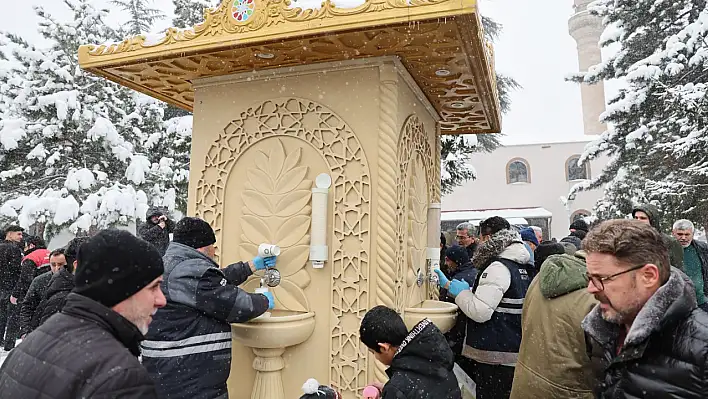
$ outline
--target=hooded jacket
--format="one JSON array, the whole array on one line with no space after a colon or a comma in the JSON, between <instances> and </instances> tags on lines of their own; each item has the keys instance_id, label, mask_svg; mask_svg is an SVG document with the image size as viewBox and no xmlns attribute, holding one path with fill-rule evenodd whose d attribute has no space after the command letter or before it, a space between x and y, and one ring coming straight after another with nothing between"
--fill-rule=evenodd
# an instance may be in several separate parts
<instances>
[{"instance_id":1,"label":"hooded jacket","mask_svg":"<svg viewBox=\"0 0 708 399\"><path fill-rule=\"evenodd\" d=\"M645 213L649 217L650 225L663 235L664 241L669 251L670 261L671 265L681 270L684 270L683 257L683 249L679 242L672 236L664 233L660 223L661 215L657 207L651 204L646 204L633 208L632 215L633 217L636 212L640 211Z\"/></svg>"},{"instance_id":2,"label":"hooded jacket","mask_svg":"<svg viewBox=\"0 0 708 399\"><path fill-rule=\"evenodd\" d=\"M261 294L250 294L237 287L252 274L247 264L238 262L222 269L210 258L193 248L173 241L164 256L165 269L161 288L167 300L167 305L156 312L145 340L142 344L142 362L155 382L159 397L163 399L220 399L228 396L226 383L231 369L231 323L245 322L262 314L268 309L268 298Z\"/></svg>"},{"instance_id":3,"label":"hooded jacket","mask_svg":"<svg viewBox=\"0 0 708 399\"><path fill-rule=\"evenodd\" d=\"M151 217L156 216L167 215L167 212L158 207L150 207L146 215L146 221L138 227L138 236L149 242L164 256L170 242L170 238L169 234L173 232L174 228L174 222L168 218L164 229L157 224L152 222Z\"/></svg>"},{"instance_id":4,"label":"hooded jacket","mask_svg":"<svg viewBox=\"0 0 708 399\"><path fill-rule=\"evenodd\" d=\"M449 258L457 264L456 268L450 270L449 280L455 279L467 282L471 287L474 286L478 269L473 266L469 257L466 249L457 245L453 245L446 250L446 257ZM445 335L451 348L456 355L461 354L464 343L467 323L467 318L462 311L458 310L457 320L454 326ZM441 288L439 297L441 301L455 303L455 299L448 295L448 290Z\"/></svg>"},{"instance_id":5,"label":"hooded jacket","mask_svg":"<svg viewBox=\"0 0 708 399\"><path fill-rule=\"evenodd\" d=\"M154 385L138 360L139 342L144 338L137 327L119 314L95 301L77 294L70 294L63 311L53 317L26 338L8 356L0 370L0 397L11 399L76 399L81 398L104 399L114 398L135 399L157 399Z\"/></svg>"},{"instance_id":6,"label":"hooded jacket","mask_svg":"<svg viewBox=\"0 0 708 399\"><path fill-rule=\"evenodd\" d=\"M593 377L589 357L584 349L586 345L584 333L581 327L582 320L590 312L597 302L587 290L588 281L586 275L587 271L583 251L579 251L573 256L565 254L551 256L545 261L537 278L531 283L525 299L522 316L522 329L523 333L518 361L515 369L511 399L538 398L574 398L593 399Z\"/></svg>"},{"instance_id":7,"label":"hooded jacket","mask_svg":"<svg viewBox=\"0 0 708 399\"><path fill-rule=\"evenodd\" d=\"M673 267L668 281L656 291L639 312L625 338L621 350L617 353L620 326L604 320L597 305L581 323L589 339L589 354L597 382L595 389L596 398L676 398L691 399L705 398L708 387L708 313L697 308L695 291L689 277Z\"/></svg>"},{"instance_id":8,"label":"hooded jacket","mask_svg":"<svg viewBox=\"0 0 708 399\"><path fill-rule=\"evenodd\" d=\"M389 368L385 371L390 379L385 385L381 394L382 399L461 399L461 393L457 380L453 372L454 362L454 356L440 330L428 319L424 319L413 328L398 349Z\"/></svg>"},{"instance_id":9,"label":"hooded jacket","mask_svg":"<svg viewBox=\"0 0 708 399\"><path fill-rule=\"evenodd\" d=\"M463 355L471 359L488 364L514 364L521 336L520 311L524 296L530 282L525 270L530 260L529 252L523 244L519 233L514 230L501 230L492 236L490 240L480 246L472 262L475 267L480 269L473 289L461 292L454 300L462 312L469 318ZM471 339L492 341L485 336L480 337L478 329L485 329L490 326L481 327L480 324L491 322L497 323L497 319L505 317L500 315L504 311L505 315L512 314L520 320L506 327L506 332L514 330L514 338L498 335L494 338L507 341L508 345L514 347L511 352L505 351L496 351L501 357L492 360L489 354L481 354L479 350L472 345ZM506 298L510 293L520 296L520 298ZM512 264L517 271L512 274ZM506 309L511 307L516 309Z\"/></svg>"}]
</instances>

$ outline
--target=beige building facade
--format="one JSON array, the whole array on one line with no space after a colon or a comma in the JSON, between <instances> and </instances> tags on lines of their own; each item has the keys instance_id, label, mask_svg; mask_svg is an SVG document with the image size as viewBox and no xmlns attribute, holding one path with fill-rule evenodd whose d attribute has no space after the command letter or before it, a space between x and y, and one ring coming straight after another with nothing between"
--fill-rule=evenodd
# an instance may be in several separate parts
<instances>
[{"instance_id":1,"label":"beige building facade","mask_svg":"<svg viewBox=\"0 0 708 399\"><path fill-rule=\"evenodd\" d=\"M575 200L566 203L562 200L576 184L582 184L598 174L607 162L607 158L600 158L581 168L576 163L589 140L572 142L514 145L501 147L489 154L474 154L470 160L477 173L477 179L469 181L442 198L442 225L448 229L456 222L463 221L477 222L482 218L497 215L505 217L513 224L534 224L545 228L544 237L561 239L569 233L568 226L574 218L590 215L594 205L602 194L602 189L579 192ZM543 220L551 220L547 227L541 224Z\"/></svg>"}]
</instances>

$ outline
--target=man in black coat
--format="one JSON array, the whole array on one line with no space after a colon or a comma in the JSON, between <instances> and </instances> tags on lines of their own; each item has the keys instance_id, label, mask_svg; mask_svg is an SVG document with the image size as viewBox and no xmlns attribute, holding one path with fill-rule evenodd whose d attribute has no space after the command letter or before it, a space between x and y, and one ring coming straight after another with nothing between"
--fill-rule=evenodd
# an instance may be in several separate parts
<instances>
[{"instance_id":1,"label":"man in black coat","mask_svg":"<svg viewBox=\"0 0 708 399\"><path fill-rule=\"evenodd\" d=\"M360 325L360 339L379 362L390 367L386 370L389 380L385 385L374 384L381 392L381 399L461 399L461 393L457 380L453 372L454 362L454 355L441 331L428 319L422 320L408 332L402 318L392 309L382 306L376 306L366 313Z\"/></svg>"},{"instance_id":2,"label":"man in black coat","mask_svg":"<svg viewBox=\"0 0 708 399\"><path fill-rule=\"evenodd\" d=\"M20 337L24 339L25 336L36 328L39 324L39 316L35 317L35 313L50 284L52 276L57 273L67 265L64 248L60 248L51 252L49 258L49 264L50 270L34 278L23 300L20 308L19 319L20 328L19 333Z\"/></svg>"},{"instance_id":3,"label":"man in black coat","mask_svg":"<svg viewBox=\"0 0 708 399\"><path fill-rule=\"evenodd\" d=\"M138 360L140 352L139 344L143 339L154 312L166 303L159 286L163 269L162 258L153 246L125 231L104 229L79 248L75 290L68 296L65 308L42 325L9 354L0 371L0 395L4 398L49 398L64 399L87 398L128 398L157 399L154 385Z\"/></svg>"},{"instance_id":4,"label":"man in black coat","mask_svg":"<svg viewBox=\"0 0 708 399\"><path fill-rule=\"evenodd\" d=\"M64 254L67 261L67 266L60 269L57 273L53 274L47 287L47 289L35 311L31 324L33 329L42 324L53 315L61 311L64 306L69 293L75 288L74 275L78 262L77 258L79 247L89 240L87 237L77 237L68 244Z\"/></svg>"},{"instance_id":5,"label":"man in black coat","mask_svg":"<svg viewBox=\"0 0 708 399\"><path fill-rule=\"evenodd\" d=\"M22 301L26 294L33 279L43 273L49 271L49 256L50 252L46 247L45 241L41 238L36 236L26 236L24 239L24 256L22 260L20 274L17 282L14 287L10 301L15 305L21 306Z\"/></svg>"},{"instance_id":6,"label":"man in black coat","mask_svg":"<svg viewBox=\"0 0 708 399\"><path fill-rule=\"evenodd\" d=\"M170 243L170 234L173 233L174 227L174 222L169 219L165 211L158 207L151 207L146 214L146 221L138 227L138 236L151 243L157 248L161 255L164 255Z\"/></svg>"},{"instance_id":7,"label":"man in black coat","mask_svg":"<svg viewBox=\"0 0 708 399\"><path fill-rule=\"evenodd\" d=\"M695 290L688 277L670 264L668 249L663 236L655 229L638 221L628 220L613 220L604 223L592 230L584 241L584 248L587 252L588 291L600 302L583 320L582 326L588 338L588 352L597 382L595 389L595 398L704 398L708 389L708 313L697 308Z\"/></svg>"},{"instance_id":8,"label":"man in black coat","mask_svg":"<svg viewBox=\"0 0 708 399\"><path fill-rule=\"evenodd\" d=\"M17 324L16 315L16 306L9 301L13 290L18 280L20 273L23 254L22 253L23 230L20 226L14 225L9 225L3 231L3 236L4 240L0 241L0 344L7 350L12 349L15 344Z\"/></svg>"}]
</instances>

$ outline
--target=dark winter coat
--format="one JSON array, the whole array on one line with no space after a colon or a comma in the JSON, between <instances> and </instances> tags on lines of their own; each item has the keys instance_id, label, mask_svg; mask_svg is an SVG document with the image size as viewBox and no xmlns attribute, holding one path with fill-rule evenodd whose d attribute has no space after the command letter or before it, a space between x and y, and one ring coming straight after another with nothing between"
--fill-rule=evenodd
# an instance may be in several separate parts
<instances>
[{"instance_id":1,"label":"dark winter coat","mask_svg":"<svg viewBox=\"0 0 708 399\"><path fill-rule=\"evenodd\" d=\"M532 282L526 295L522 315L522 338L519 356L515 369L511 399L542 398L562 398L593 399L593 378L589 357L584 349L586 345L584 333L581 327L581 322L597 303L593 295L587 292L588 281L586 275L587 271L584 258L584 252L578 251L575 256L565 254L549 256L544 263L538 275Z\"/></svg>"},{"instance_id":2,"label":"dark winter coat","mask_svg":"<svg viewBox=\"0 0 708 399\"><path fill-rule=\"evenodd\" d=\"M456 263L458 266L450 271L449 281L455 279L467 282L472 287L474 285L478 270L473 265L466 249L460 246L455 245L447 249L446 256ZM446 338L455 355L461 355L464 344L467 324L467 318L462 311L458 310L457 320L454 326L445 335ZM441 288L439 297L441 301L455 303L455 298L448 295L448 290Z\"/></svg>"},{"instance_id":3,"label":"dark winter coat","mask_svg":"<svg viewBox=\"0 0 708 399\"><path fill-rule=\"evenodd\" d=\"M156 216L167 215L167 213L160 208L156 207L153 207L148 210L145 223L141 224L138 228L138 236L149 242L164 256L170 242L169 234L173 232L174 228L174 222L169 219L166 222L166 226L164 229L157 224L151 221L151 217Z\"/></svg>"},{"instance_id":4,"label":"dark winter coat","mask_svg":"<svg viewBox=\"0 0 708 399\"><path fill-rule=\"evenodd\" d=\"M424 319L412 329L399 348L386 372L389 378L382 391L382 399L460 399L461 395L457 380L452 370L454 366L454 356L443 335L437 327L428 319Z\"/></svg>"},{"instance_id":5,"label":"dark winter coat","mask_svg":"<svg viewBox=\"0 0 708 399\"><path fill-rule=\"evenodd\" d=\"M50 270L36 277L32 282L22 302L19 315L20 331L20 336L24 335L29 333L38 327L40 315L37 311L42 299L46 293L53 275Z\"/></svg>"},{"instance_id":6,"label":"dark winter coat","mask_svg":"<svg viewBox=\"0 0 708 399\"><path fill-rule=\"evenodd\" d=\"M708 313L697 308L695 290L688 276L673 268L669 280L653 295L640 311L627 334L621 349L617 356L617 342L620 326L603 320L598 305L584 319L582 326L590 340L589 353L597 381L595 390L596 398L705 398L708 386Z\"/></svg>"},{"instance_id":7,"label":"dark winter coat","mask_svg":"<svg viewBox=\"0 0 708 399\"><path fill-rule=\"evenodd\" d=\"M46 249L33 249L27 253L26 253L22 261L20 274L17 282L11 295L21 301L23 300L34 278L50 269L49 264L49 256L50 252Z\"/></svg>"},{"instance_id":8,"label":"dark winter coat","mask_svg":"<svg viewBox=\"0 0 708 399\"><path fill-rule=\"evenodd\" d=\"M661 227L660 221L661 219L661 215L657 207L651 204L646 204L635 207L632 211L632 216L638 211L644 212L649 218L651 226L653 227L662 234L664 241L669 251L670 261L671 265L681 270L684 270L683 256L684 257L683 249L679 242L672 236L664 233Z\"/></svg>"},{"instance_id":9,"label":"dark winter coat","mask_svg":"<svg viewBox=\"0 0 708 399\"><path fill-rule=\"evenodd\" d=\"M210 258L190 247L172 241L164 257L165 270L161 287L168 303L154 315L146 340L142 344L142 361L154 381L161 399L207 399L227 397L227 381L231 367L231 323L244 322L261 315L268 309L268 298L261 294L249 294L237 286L245 281L252 273L247 263L237 263L222 269Z\"/></svg>"},{"instance_id":10,"label":"dark winter coat","mask_svg":"<svg viewBox=\"0 0 708 399\"><path fill-rule=\"evenodd\" d=\"M708 244L701 241L693 240L691 245L693 245L698 253L699 258L701 262L702 270L702 274L704 285L704 290L708 290Z\"/></svg>"},{"instance_id":11,"label":"dark winter coat","mask_svg":"<svg viewBox=\"0 0 708 399\"><path fill-rule=\"evenodd\" d=\"M64 306L67 297L74 287L74 277L66 268L61 268L57 273L52 276L46 292L36 311L37 322L37 326L41 325L53 315L61 311Z\"/></svg>"},{"instance_id":12,"label":"dark winter coat","mask_svg":"<svg viewBox=\"0 0 708 399\"><path fill-rule=\"evenodd\" d=\"M76 294L70 294L64 309L41 326L9 354L0 371L0 399L77 399L82 398L105 399L121 398L130 399L146 399L157 398L153 383L138 360L139 344L143 337L139 330L130 322L114 311L86 297Z\"/></svg>"},{"instance_id":13,"label":"dark winter coat","mask_svg":"<svg viewBox=\"0 0 708 399\"><path fill-rule=\"evenodd\" d=\"M0 292L5 292L10 293L14 288L19 278L22 260L22 250L19 245L20 244L11 241L3 240L0 243Z\"/></svg>"}]
</instances>

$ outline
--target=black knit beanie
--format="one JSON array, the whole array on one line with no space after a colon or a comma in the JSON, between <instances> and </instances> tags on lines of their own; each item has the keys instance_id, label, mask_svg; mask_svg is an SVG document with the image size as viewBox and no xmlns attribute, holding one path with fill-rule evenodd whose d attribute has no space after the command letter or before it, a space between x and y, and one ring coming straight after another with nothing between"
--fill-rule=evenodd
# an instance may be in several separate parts
<instances>
[{"instance_id":1,"label":"black knit beanie","mask_svg":"<svg viewBox=\"0 0 708 399\"><path fill-rule=\"evenodd\" d=\"M111 307L130 297L141 290L164 273L163 261L157 249L149 243L123 230L111 229L101 231L80 246L77 257L78 266L74 277L75 283L74 292L90 298L106 306Z\"/></svg>"},{"instance_id":2,"label":"black knit beanie","mask_svg":"<svg viewBox=\"0 0 708 399\"><path fill-rule=\"evenodd\" d=\"M193 217L185 217L177 223L173 232L173 241L196 249L208 246L213 244L217 241L212 227L205 221L201 219Z\"/></svg>"}]
</instances>

